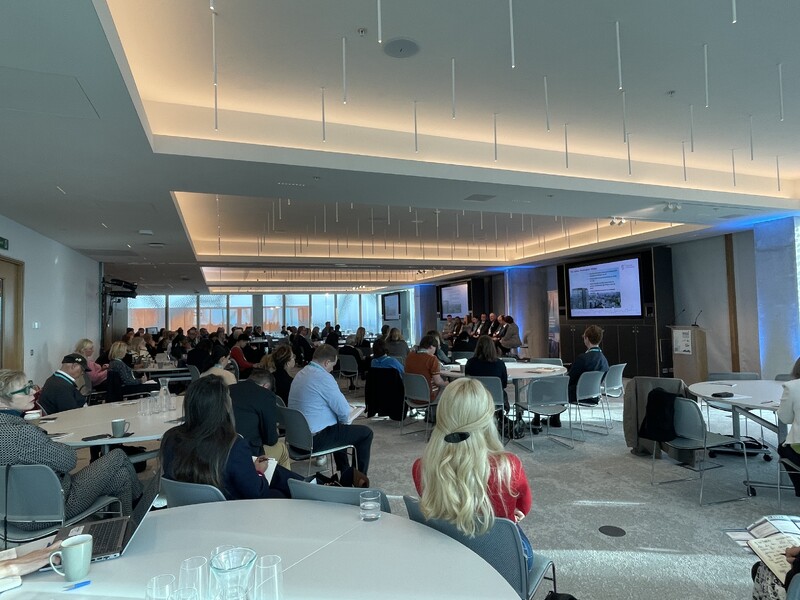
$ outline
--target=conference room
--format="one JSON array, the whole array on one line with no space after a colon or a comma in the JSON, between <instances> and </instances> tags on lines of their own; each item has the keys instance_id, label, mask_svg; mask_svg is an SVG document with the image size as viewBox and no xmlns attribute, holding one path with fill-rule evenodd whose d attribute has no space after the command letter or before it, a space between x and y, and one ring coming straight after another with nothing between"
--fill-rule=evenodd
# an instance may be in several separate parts
<instances>
[{"instance_id":1,"label":"conference room","mask_svg":"<svg viewBox=\"0 0 800 600\"><path fill-rule=\"evenodd\" d=\"M789 372L800 352L797 232L797 72L793 30L798 8L786 3L763 6L741 0L713 3L441 3L371 1L337 3L82 0L70 3L38 0L0 5L1 138L0 261L2 328L0 367L20 369L41 385L82 337L106 349L129 328L262 326L275 334L285 325L321 326L327 321L377 334L385 324L398 328L411 348L431 329L443 330L446 315L512 314L523 342L513 355L571 362L583 351L582 333L590 323L604 328L603 350L611 364L625 364L626 387L634 377L683 378L687 385L704 381L709 373L755 373L764 382ZM521 525L536 550L556 561L559 590L579 597L749 597L752 557L721 533L746 526L766 514L797 512L795 495L761 487L746 501L700 507L696 482L651 486L651 456L633 456L623 434L622 398L610 400L612 429L607 436L588 433L569 450L540 434L506 446L522 460L533 494L533 509ZM399 435L395 421L366 422L375 432L370 479L390 496L393 516L406 518L402 495L416 495L410 466L425 450L424 434ZM744 494L742 458L720 455L704 486L709 499ZM673 354L682 335L704 331L707 358L696 377L683 374L687 355ZM776 481L778 465L755 456L748 461L751 480ZM704 410L711 432L733 433L731 414ZM671 479L686 471L671 458L656 463L656 479ZM391 596L396 578L387 566L385 584L373 582L375 595ZM123 569L124 558L93 566L93 575ZM599 529L613 525L624 534L613 538ZM746 434L761 438L760 427L749 422ZM298 560L307 549L294 547L286 555ZM604 286L592 307L589 289ZM464 572L475 566L459 555Z\"/></svg>"}]
</instances>

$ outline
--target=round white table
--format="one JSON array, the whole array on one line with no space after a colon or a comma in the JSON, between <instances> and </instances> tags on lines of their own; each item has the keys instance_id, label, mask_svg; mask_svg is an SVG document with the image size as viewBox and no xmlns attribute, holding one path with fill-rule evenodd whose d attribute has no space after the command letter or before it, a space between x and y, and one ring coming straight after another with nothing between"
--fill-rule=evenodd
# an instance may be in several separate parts
<instances>
[{"instance_id":1,"label":"round white table","mask_svg":"<svg viewBox=\"0 0 800 600\"><path fill-rule=\"evenodd\" d=\"M568 370L564 367L550 364L540 363L512 362L505 362L509 382L514 385L515 398L518 402L520 398L520 390L527 380L565 374ZM441 371L441 376L450 379L455 379L466 376L461 368L451 370L444 367ZM448 365L446 367L451 367L454 365Z\"/></svg>"},{"instance_id":2,"label":"round white table","mask_svg":"<svg viewBox=\"0 0 800 600\"><path fill-rule=\"evenodd\" d=\"M188 506L152 512L146 518L123 556L114 560L92 564L89 576L92 585L63 594L64 580L50 571L26 576L22 587L4 594L4 599L32 599L64 594L70 598L143 598L147 580L163 572L178 575L181 560L196 555L208 556L215 546L229 544L253 548L259 555L276 554L281 556L284 570L284 600L355 599L372 600L406 598L519 600L515 591L488 563L456 541L432 529L401 516L383 513L379 521L360 522L358 506L298 500L245 500Z\"/></svg>"},{"instance_id":3,"label":"round white table","mask_svg":"<svg viewBox=\"0 0 800 600\"><path fill-rule=\"evenodd\" d=\"M56 441L73 447L102 446L112 443L132 443L146 441L159 440L167 430L178 424L183 414L183 397L177 396L176 401L176 410L145 416L138 416L139 400L134 400L87 406L46 416L38 425L49 434L61 433L66 435L52 438ZM103 438L85 441L83 438L111 433L111 420L121 418L131 422L129 431L133 434L122 438Z\"/></svg>"}]
</instances>

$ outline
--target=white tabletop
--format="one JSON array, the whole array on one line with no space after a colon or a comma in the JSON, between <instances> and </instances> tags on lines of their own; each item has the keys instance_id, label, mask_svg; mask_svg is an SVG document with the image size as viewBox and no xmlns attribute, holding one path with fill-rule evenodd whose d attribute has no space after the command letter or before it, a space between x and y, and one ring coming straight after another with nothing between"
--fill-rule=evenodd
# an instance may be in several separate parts
<instances>
[{"instance_id":1,"label":"white tabletop","mask_svg":"<svg viewBox=\"0 0 800 600\"><path fill-rule=\"evenodd\" d=\"M550 364L538 363L512 362L505 363L509 381L532 379L564 374L568 371L565 367ZM441 369L441 376L453 379L463 377L464 373L460 370L453 370Z\"/></svg>"},{"instance_id":2,"label":"white tabletop","mask_svg":"<svg viewBox=\"0 0 800 600\"><path fill-rule=\"evenodd\" d=\"M780 405L780 401L782 394L782 382L771 380L725 380L721 381L711 381L695 383L689 386L689 391L695 395L710 401L722 403L746 409L754 409L776 411ZM728 398L715 398L713 393L729 392L735 395Z\"/></svg>"},{"instance_id":3,"label":"white tabletop","mask_svg":"<svg viewBox=\"0 0 800 600\"><path fill-rule=\"evenodd\" d=\"M276 554L281 556L284 569L284 596L286 600L415 598L519 600L517 594L491 566L461 544L434 530L397 515L385 514L376 522L360 522L358 506L297 500L249 500L204 504L157 511L148 515L126 553L119 559L93 564L89 576L92 585L62 595L72 598L142 598L148 579L162 573L178 574L181 560L194 555L207 555L218 545L231 544L253 548L259 555ZM31 599L61 595L65 580L52 572L27 575L22 587L4 594L4 599Z\"/></svg>"},{"instance_id":4,"label":"white tabletop","mask_svg":"<svg viewBox=\"0 0 800 600\"><path fill-rule=\"evenodd\" d=\"M182 416L183 397L175 397L177 410L146 416L138 416L139 400L126 401L102 404L61 412L45 417L43 422L38 423L47 433L68 433L68 436L53 438L57 441L66 445L80 447L95 445L105 445L111 442L130 443L155 440L159 440L167 430L175 426L177 422L170 422ZM129 430L133 434L127 437L82 441L86 437L111 433L111 420L121 418L130 421L131 425Z\"/></svg>"}]
</instances>

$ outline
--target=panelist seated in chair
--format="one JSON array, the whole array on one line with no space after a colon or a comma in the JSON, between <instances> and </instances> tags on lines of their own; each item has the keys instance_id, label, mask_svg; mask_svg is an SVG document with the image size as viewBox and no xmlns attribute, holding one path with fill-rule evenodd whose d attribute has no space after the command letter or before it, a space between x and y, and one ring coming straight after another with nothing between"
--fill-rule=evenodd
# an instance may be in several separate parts
<instances>
[{"instance_id":1,"label":"panelist seated in chair","mask_svg":"<svg viewBox=\"0 0 800 600\"><path fill-rule=\"evenodd\" d=\"M481 382L474 379L462 378L448 385L439 401L436 424L422 458L417 460L412 467L412 474L420 499L420 507L426 519L441 519L451 523L467 536L482 535L493 527L495 517L507 518L518 523L530 512L533 497L522 464L515 455L505 452L497 430L493 400ZM529 541L520 528L520 533L529 571L533 564L533 551Z\"/></svg>"},{"instance_id":2,"label":"panelist seated in chair","mask_svg":"<svg viewBox=\"0 0 800 600\"><path fill-rule=\"evenodd\" d=\"M267 467L266 457L260 456L254 462L250 443L237 433L234 424L232 404L228 387L219 376L209 375L191 383L187 390L183 406L185 422L165 432L162 442L160 456L164 477L178 481L216 486L229 500L266 498L290 498L288 479L301 477L281 466L277 465L270 483L263 475Z\"/></svg>"},{"instance_id":3,"label":"panelist seated in chair","mask_svg":"<svg viewBox=\"0 0 800 600\"><path fill-rule=\"evenodd\" d=\"M23 412L34 408L33 386L22 371L0 370L0 465L45 465L51 468L59 478L64 496L65 515L68 520L89 508L98 497L106 495L117 497L121 501L123 514L130 514L135 500L142 495L142 487L126 454L121 449L115 449L78 471L73 473L77 463L76 449L51 440L43 430L21 418ZM15 523L18 528L32 531L49 527L49 522Z\"/></svg>"}]
</instances>

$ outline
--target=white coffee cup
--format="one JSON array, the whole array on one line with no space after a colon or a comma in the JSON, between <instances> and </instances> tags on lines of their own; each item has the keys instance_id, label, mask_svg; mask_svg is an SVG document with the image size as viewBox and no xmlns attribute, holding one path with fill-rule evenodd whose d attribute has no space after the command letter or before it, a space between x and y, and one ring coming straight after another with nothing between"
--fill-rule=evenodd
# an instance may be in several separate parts
<instances>
[{"instance_id":1,"label":"white coffee cup","mask_svg":"<svg viewBox=\"0 0 800 600\"><path fill-rule=\"evenodd\" d=\"M35 423L41 419L42 415L42 410L32 410L28 411L24 414L24 419L27 421L31 421Z\"/></svg>"},{"instance_id":2,"label":"white coffee cup","mask_svg":"<svg viewBox=\"0 0 800 600\"><path fill-rule=\"evenodd\" d=\"M112 437L117 438L123 437L130 429L130 422L124 419L120 418L121 419L115 419L111 421Z\"/></svg>"},{"instance_id":3,"label":"white coffee cup","mask_svg":"<svg viewBox=\"0 0 800 600\"><path fill-rule=\"evenodd\" d=\"M83 534L69 537L62 542L60 550L52 553L49 558L50 564L54 571L60 575L65 577L67 581L72 582L82 580L88 575L92 553L92 536L87 534ZM54 557L60 556L61 560L61 566L54 564Z\"/></svg>"}]
</instances>

